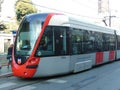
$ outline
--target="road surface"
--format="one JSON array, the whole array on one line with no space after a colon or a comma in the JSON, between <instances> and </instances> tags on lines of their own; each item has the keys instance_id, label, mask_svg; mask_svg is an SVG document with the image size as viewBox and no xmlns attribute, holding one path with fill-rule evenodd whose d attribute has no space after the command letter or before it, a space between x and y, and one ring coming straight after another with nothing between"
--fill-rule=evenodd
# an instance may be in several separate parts
<instances>
[{"instance_id":1,"label":"road surface","mask_svg":"<svg viewBox=\"0 0 120 90\"><path fill-rule=\"evenodd\" d=\"M97 67L93 68L93 69L82 72L79 73L66 75L54 77L45 78L27 79L23 79L12 76L13 77L0 78L0 90L120 90L120 61L118 61L111 63L107 64Z\"/></svg>"}]
</instances>

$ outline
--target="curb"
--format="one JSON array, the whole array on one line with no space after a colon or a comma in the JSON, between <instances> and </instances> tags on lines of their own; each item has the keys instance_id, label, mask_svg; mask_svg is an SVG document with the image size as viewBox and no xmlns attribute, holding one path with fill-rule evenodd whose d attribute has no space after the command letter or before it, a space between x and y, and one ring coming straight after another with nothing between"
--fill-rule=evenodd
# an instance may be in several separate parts
<instances>
[{"instance_id":1,"label":"curb","mask_svg":"<svg viewBox=\"0 0 120 90\"><path fill-rule=\"evenodd\" d=\"M3 74L2 75L1 73L0 78L13 76L13 73L11 72Z\"/></svg>"}]
</instances>

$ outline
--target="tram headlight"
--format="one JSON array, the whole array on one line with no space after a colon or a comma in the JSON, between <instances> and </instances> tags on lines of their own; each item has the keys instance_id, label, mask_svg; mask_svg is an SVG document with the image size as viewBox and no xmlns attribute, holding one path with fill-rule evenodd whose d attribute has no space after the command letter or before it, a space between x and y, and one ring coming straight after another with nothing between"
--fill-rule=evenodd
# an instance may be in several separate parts
<instances>
[{"instance_id":1,"label":"tram headlight","mask_svg":"<svg viewBox=\"0 0 120 90\"><path fill-rule=\"evenodd\" d=\"M36 59L32 59L28 61L30 62L28 63L33 64L37 64L38 60Z\"/></svg>"},{"instance_id":2,"label":"tram headlight","mask_svg":"<svg viewBox=\"0 0 120 90\"><path fill-rule=\"evenodd\" d=\"M37 61L34 60L30 60L30 63L33 64Z\"/></svg>"}]
</instances>

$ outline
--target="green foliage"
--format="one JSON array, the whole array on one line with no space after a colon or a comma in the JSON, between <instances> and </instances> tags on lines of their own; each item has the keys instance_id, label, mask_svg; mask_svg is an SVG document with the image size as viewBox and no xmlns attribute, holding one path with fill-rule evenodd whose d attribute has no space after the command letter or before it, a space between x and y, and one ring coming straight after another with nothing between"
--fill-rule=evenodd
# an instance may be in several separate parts
<instances>
[{"instance_id":1,"label":"green foliage","mask_svg":"<svg viewBox=\"0 0 120 90\"><path fill-rule=\"evenodd\" d=\"M3 31L1 32L7 33L11 33L12 30L17 30L18 26L15 22L10 22L4 23L0 22L0 32Z\"/></svg>"},{"instance_id":2,"label":"green foliage","mask_svg":"<svg viewBox=\"0 0 120 90\"><path fill-rule=\"evenodd\" d=\"M18 24L14 22L8 22L5 24L6 28L5 30L4 28L4 32L7 33L11 33L12 30L17 30L18 28Z\"/></svg>"},{"instance_id":3,"label":"green foliage","mask_svg":"<svg viewBox=\"0 0 120 90\"><path fill-rule=\"evenodd\" d=\"M1 23L0 26L0 31L2 31L7 28L5 24Z\"/></svg>"},{"instance_id":4,"label":"green foliage","mask_svg":"<svg viewBox=\"0 0 120 90\"><path fill-rule=\"evenodd\" d=\"M24 16L28 14L35 13L37 12L37 10L30 0L18 0L15 5L16 12L17 20L19 23L21 21Z\"/></svg>"}]
</instances>

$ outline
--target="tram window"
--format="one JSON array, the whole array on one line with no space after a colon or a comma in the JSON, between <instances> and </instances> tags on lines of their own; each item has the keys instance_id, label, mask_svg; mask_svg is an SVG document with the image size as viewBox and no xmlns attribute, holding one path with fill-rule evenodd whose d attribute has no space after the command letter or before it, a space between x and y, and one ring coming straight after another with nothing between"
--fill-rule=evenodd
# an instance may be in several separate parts
<instances>
[{"instance_id":1,"label":"tram window","mask_svg":"<svg viewBox=\"0 0 120 90\"><path fill-rule=\"evenodd\" d=\"M115 39L114 35L108 34L103 34L103 38L104 42L103 41L104 48L103 46L104 51L115 50Z\"/></svg>"},{"instance_id":2,"label":"tram window","mask_svg":"<svg viewBox=\"0 0 120 90\"><path fill-rule=\"evenodd\" d=\"M103 33L103 49L104 51L108 51L109 49L109 38L107 34Z\"/></svg>"},{"instance_id":3,"label":"tram window","mask_svg":"<svg viewBox=\"0 0 120 90\"><path fill-rule=\"evenodd\" d=\"M37 56L41 56L54 55L54 51L53 46L54 42L53 44L53 31L51 27L46 27L45 32L44 32L42 37L38 48L36 54Z\"/></svg>"},{"instance_id":4,"label":"tram window","mask_svg":"<svg viewBox=\"0 0 120 90\"><path fill-rule=\"evenodd\" d=\"M95 51L94 48L95 36L94 37L95 33L96 32L84 30L83 33L83 40L82 45L83 43L82 47L83 45L83 53L90 53Z\"/></svg>"},{"instance_id":5,"label":"tram window","mask_svg":"<svg viewBox=\"0 0 120 90\"><path fill-rule=\"evenodd\" d=\"M99 52L103 51L103 33L99 32L95 32L95 37L94 35L95 39L94 45L95 47L95 51Z\"/></svg>"},{"instance_id":6,"label":"tram window","mask_svg":"<svg viewBox=\"0 0 120 90\"><path fill-rule=\"evenodd\" d=\"M120 36L117 36L118 41L117 44L117 49L120 50Z\"/></svg>"},{"instance_id":7,"label":"tram window","mask_svg":"<svg viewBox=\"0 0 120 90\"><path fill-rule=\"evenodd\" d=\"M109 35L110 42L109 49L111 50L115 50L115 39L114 35Z\"/></svg>"},{"instance_id":8,"label":"tram window","mask_svg":"<svg viewBox=\"0 0 120 90\"><path fill-rule=\"evenodd\" d=\"M82 30L77 29L73 28L72 33L72 54L81 54L82 52L82 46L83 34Z\"/></svg>"},{"instance_id":9,"label":"tram window","mask_svg":"<svg viewBox=\"0 0 120 90\"><path fill-rule=\"evenodd\" d=\"M36 53L36 56L49 56L58 55L56 56L61 55L65 55L69 52L68 51L67 49L69 49L65 47L70 45L67 43L66 44L66 39L70 37L67 37L66 34L66 27L60 27L54 26L50 26L46 28L44 33L43 34L43 35L40 42L39 46Z\"/></svg>"},{"instance_id":10,"label":"tram window","mask_svg":"<svg viewBox=\"0 0 120 90\"><path fill-rule=\"evenodd\" d=\"M67 54L67 50L66 45L67 47L66 38L67 38L66 33L66 28L64 27L53 27L54 31L54 36L55 42L54 40L55 44L55 47L54 45L55 51L55 55L66 55Z\"/></svg>"}]
</instances>

